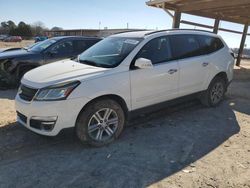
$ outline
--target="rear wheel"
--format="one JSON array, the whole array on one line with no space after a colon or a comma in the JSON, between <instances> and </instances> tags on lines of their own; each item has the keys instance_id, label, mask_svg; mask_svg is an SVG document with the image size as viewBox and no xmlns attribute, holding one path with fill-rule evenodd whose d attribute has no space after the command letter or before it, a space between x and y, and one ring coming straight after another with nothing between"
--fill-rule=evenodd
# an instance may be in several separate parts
<instances>
[{"instance_id":1,"label":"rear wheel","mask_svg":"<svg viewBox=\"0 0 250 188\"><path fill-rule=\"evenodd\" d=\"M210 84L208 88L204 93L201 98L201 102L205 105L210 107L214 107L218 105L223 99L226 91L226 80L221 77L215 77Z\"/></svg>"},{"instance_id":2,"label":"rear wheel","mask_svg":"<svg viewBox=\"0 0 250 188\"><path fill-rule=\"evenodd\" d=\"M110 99L102 99L104 100L99 100L92 103L87 106L79 115L76 125L76 133L81 142L87 143L94 146L102 146L112 142L114 140L119 136L123 129L125 121L125 116L123 111L121 107L117 102Z\"/></svg>"}]
</instances>

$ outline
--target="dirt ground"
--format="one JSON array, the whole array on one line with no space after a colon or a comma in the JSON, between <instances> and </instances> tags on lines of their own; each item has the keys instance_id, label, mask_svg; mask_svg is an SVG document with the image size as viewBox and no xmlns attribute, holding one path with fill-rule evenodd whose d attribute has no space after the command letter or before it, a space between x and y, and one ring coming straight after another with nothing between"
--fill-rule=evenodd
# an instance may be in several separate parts
<instances>
[{"instance_id":1,"label":"dirt ground","mask_svg":"<svg viewBox=\"0 0 250 188\"><path fill-rule=\"evenodd\" d=\"M14 102L15 90L0 91L0 187L87 187L91 188L100 187L150 187L169 188L182 187L189 188L200 187L205 188L250 187L250 63L245 62L243 67L235 69L235 78L230 87L225 100L218 108L206 108L196 101L192 101L179 105L161 110L157 112L141 116L132 120L126 128L120 138L108 146L100 148L93 148L80 144L73 134L73 130L68 130L53 138L36 135L20 125L16 124Z\"/></svg>"},{"instance_id":2,"label":"dirt ground","mask_svg":"<svg viewBox=\"0 0 250 188\"><path fill-rule=\"evenodd\" d=\"M34 43L34 40L23 40L20 42L6 42L0 41L0 48L18 48L25 47Z\"/></svg>"}]
</instances>

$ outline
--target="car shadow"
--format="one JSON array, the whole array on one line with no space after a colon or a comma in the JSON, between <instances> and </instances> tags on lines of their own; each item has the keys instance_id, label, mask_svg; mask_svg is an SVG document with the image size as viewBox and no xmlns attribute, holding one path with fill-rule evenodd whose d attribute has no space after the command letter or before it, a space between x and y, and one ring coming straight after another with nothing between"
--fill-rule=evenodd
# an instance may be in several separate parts
<instances>
[{"instance_id":1,"label":"car shadow","mask_svg":"<svg viewBox=\"0 0 250 188\"><path fill-rule=\"evenodd\" d=\"M249 103L250 99L249 97L247 97L243 96L247 93L241 93L240 96L241 94L241 98L236 99L231 97L228 97L228 99L230 102L229 104L232 110L248 115L250 115L250 108L248 104L248 106L246 105L242 105L242 103ZM248 92L247 95L249 95ZM249 88L250 90L250 87Z\"/></svg>"},{"instance_id":2,"label":"car shadow","mask_svg":"<svg viewBox=\"0 0 250 188\"><path fill-rule=\"evenodd\" d=\"M129 124L125 129L120 138L113 143L105 147L95 148L80 144L74 135L72 129L64 131L56 137L50 138L37 135L29 131L16 123L12 123L4 128L0 128L0 184L4 187L33 187L31 186L42 187L46 186L53 187L145 187L166 178L171 175L177 172L211 152L233 135L238 133L240 129L234 113L230 104L230 99L222 103L218 108L205 108L196 101L189 102L179 105L170 107L132 119Z\"/></svg>"}]
</instances>

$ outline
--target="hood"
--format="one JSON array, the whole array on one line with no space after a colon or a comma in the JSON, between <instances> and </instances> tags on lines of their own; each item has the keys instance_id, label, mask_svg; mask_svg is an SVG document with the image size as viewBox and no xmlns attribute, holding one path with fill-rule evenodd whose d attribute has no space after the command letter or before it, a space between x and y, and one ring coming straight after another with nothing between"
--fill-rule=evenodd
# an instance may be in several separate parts
<instances>
[{"instance_id":1,"label":"hood","mask_svg":"<svg viewBox=\"0 0 250 188\"><path fill-rule=\"evenodd\" d=\"M68 59L68 60L59 61L57 62L42 66L41 66L30 71L25 74L21 82L29 86L37 88L45 87L51 85L60 83L73 80L80 80L86 79L92 76L101 74L108 69L104 68L98 67L96 67L83 64L73 61Z\"/></svg>"},{"instance_id":2,"label":"hood","mask_svg":"<svg viewBox=\"0 0 250 188\"><path fill-rule=\"evenodd\" d=\"M0 53L10 51L18 50L22 50L22 48L1 48L0 51Z\"/></svg>"},{"instance_id":3,"label":"hood","mask_svg":"<svg viewBox=\"0 0 250 188\"><path fill-rule=\"evenodd\" d=\"M22 49L18 49L16 50L4 51L0 53L0 60L3 59L12 58L23 57L35 54L35 52L29 51Z\"/></svg>"},{"instance_id":4,"label":"hood","mask_svg":"<svg viewBox=\"0 0 250 188\"><path fill-rule=\"evenodd\" d=\"M0 50L0 54L1 53L9 49L10 48L1 48Z\"/></svg>"}]
</instances>

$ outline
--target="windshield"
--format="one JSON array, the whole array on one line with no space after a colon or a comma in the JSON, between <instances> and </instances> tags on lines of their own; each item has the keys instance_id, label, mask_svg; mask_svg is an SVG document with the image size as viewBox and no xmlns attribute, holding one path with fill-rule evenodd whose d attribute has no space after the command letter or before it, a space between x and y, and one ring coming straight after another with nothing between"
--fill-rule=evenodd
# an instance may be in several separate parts
<instances>
[{"instance_id":1,"label":"windshield","mask_svg":"<svg viewBox=\"0 0 250 188\"><path fill-rule=\"evenodd\" d=\"M47 39L47 40L40 42L37 44L36 44L29 48L27 48L31 51L41 52L42 51L56 42L58 41L54 39Z\"/></svg>"},{"instance_id":2,"label":"windshield","mask_svg":"<svg viewBox=\"0 0 250 188\"><path fill-rule=\"evenodd\" d=\"M40 43L38 42L36 43L34 43L29 45L25 47L22 47L27 50L32 48L36 45Z\"/></svg>"},{"instance_id":3,"label":"windshield","mask_svg":"<svg viewBox=\"0 0 250 188\"><path fill-rule=\"evenodd\" d=\"M99 42L84 52L79 56L79 62L90 65L95 66L109 68L111 68L119 65L127 56L139 43L142 39L143 38L137 38L117 37L109 37Z\"/></svg>"}]
</instances>

